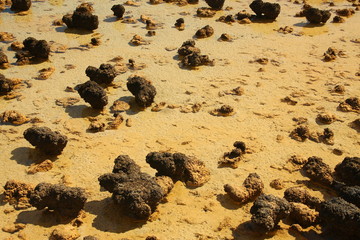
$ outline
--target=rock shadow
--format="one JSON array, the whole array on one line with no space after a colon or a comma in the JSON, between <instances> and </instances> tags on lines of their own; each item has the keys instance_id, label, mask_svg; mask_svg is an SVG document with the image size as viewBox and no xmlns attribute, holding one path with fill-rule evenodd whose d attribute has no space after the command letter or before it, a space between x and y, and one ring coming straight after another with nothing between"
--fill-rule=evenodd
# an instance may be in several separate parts
<instances>
[{"instance_id":1,"label":"rock shadow","mask_svg":"<svg viewBox=\"0 0 360 240\"><path fill-rule=\"evenodd\" d=\"M226 194L218 194L216 197L217 201L225 208L231 210L235 210L240 208L246 204L239 204L234 201Z\"/></svg>"},{"instance_id":2,"label":"rock shadow","mask_svg":"<svg viewBox=\"0 0 360 240\"><path fill-rule=\"evenodd\" d=\"M74 219L66 219L59 217L59 215L53 212L46 210L34 210L30 211L23 211L19 213L15 222L16 223L30 224L44 227L48 228L57 225L62 224L66 224L72 221Z\"/></svg>"},{"instance_id":3,"label":"rock shadow","mask_svg":"<svg viewBox=\"0 0 360 240\"><path fill-rule=\"evenodd\" d=\"M94 109L86 105L71 105L73 106L68 106L65 108L65 112L68 113L69 116L73 118L79 118L94 117L98 116L101 112L103 110L95 109Z\"/></svg>"},{"instance_id":4,"label":"rock shadow","mask_svg":"<svg viewBox=\"0 0 360 240\"><path fill-rule=\"evenodd\" d=\"M115 204L111 198L107 198L99 201L94 200L86 203L85 206L85 211L90 213L96 215L96 216L92 224L93 227L99 230L104 232L123 233L133 229L139 228L143 226L147 221L143 221L135 220L125 215L124 214L119 205Z\"/></svg>"},{"instance_id":5,"label":"rock shadow","mask_svg":"<svg viewBox=\"0 0 360 240\"><path fill-rule=\"evenodd\" d=\"M25 147L18 147L20 148L15 148L11 153L12 155L11 160L15 160L17 163L22 165L29 166L34 163L40 163L46 160L56 161L58 158L57 156L53 156L47 155L35 148Z\"/></svg>"}]
</instances>

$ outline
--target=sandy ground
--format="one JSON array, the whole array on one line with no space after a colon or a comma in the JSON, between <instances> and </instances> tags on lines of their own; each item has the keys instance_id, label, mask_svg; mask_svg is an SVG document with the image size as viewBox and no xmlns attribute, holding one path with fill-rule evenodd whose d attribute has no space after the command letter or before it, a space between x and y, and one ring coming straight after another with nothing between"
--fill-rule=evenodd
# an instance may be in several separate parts
<instances>
[{"instance_id":1,"label":"sandy ground","mask_svg":"<svg viewBox=\"0 0 360 240\"><path fill-rule=\"evenodd\" d=\"M137 2L139 6L126 6L125 16L131 16L138 21L133 24L123 23L112 15L111 6L122 1L94 0L95 14L99 16L99 28L92 33L82 34L66 30L66 26L53 26L51 22L74 10L81 1L34 1L31 10L25 15L15 14L8 9L0 13L0 30L14 34L18 42L30 36L67 46L66 52L52 52L49 61L34 65L16 66L15 52L9 50L10 42L1 42L0 46L10 59L10 68L0 72L9 78L19 78L30 83L16 90L20 97L10 100L0 99L0 111L17 110L23 114L41 119L42 123L17 125L1 124L0 186L12 179L34 184L41 182L62 183L85 188L88 194L84 222L78 229L82 237L93 234L101 239L143 239L152 235L162 239L265 239L244 233L237 229L239 225L249 220L251 203L239 206L224 193L223 185L227 183L241 184L250 172L257 172L265 184L264 193L282 197L286 187L305 185L302 181L308 179L299 173L280 169L293 154L303 157L317 156L333 167L347 156L360 156L360 133L348 125L360 116L354 112L343 112L336 110L339 103L350 97L360 97L360 77L355 74L360 71L360 44L352 41L359 38L360 16L358 12L341 24L331 23L332 17L325 26L310 27L305 18L293 17L303 6L287 1L276 1L281 4L281 14L274 23L228 24L214 21L222 15L234 14L244 9L250 12L249 1L226 1L224 5L234 8L228 11L219 11L214 18L196 18L196 8L208 6L203 2L182 7L172 4L151 5L145 0ZM127 154L149 174L156 173L145 161L145 156L152 151L181 152L204 161L211 172L211 180L202 187L191 190L178 181L164 204L160 204L150 222L135 222L121 214L112 202L110 193L101 191L97 179L100 175L111 171L114 159L121 154ZM199 112L187 113L178 108L152 112L151 107L139 112L134 108L122 114L125 119L131 119L133 126L127 127L124 122L119 129L96 133L87 132L89 115L104 120L111 115L109 108L114 100L121 99L133 104L133 97L126 87L126 79L132 74L140 74L150 80L157 89L156 103L164 102L187 108L198 102L202 106ZM115 78L116 86L107 88L110 103L102 113L93 110L82 100L75 104L64 108L55 104L55 100L66 97L79 97L76 92L65 92L67 86L73 87L88 80L85 70L88 65L97 66L121 55L125 64L131 58L147 66L141 70L129 70ZM26 171L32 163L45 160L23 137L23 131L32 125L49 127L68 136L69 142L63 153L52 159L54 166L50 171L27 175ZM32 208L5 214L4 210L13 209L9 204L0 204L1 227L14 223L25 223L26 227L20 232L28 239L47 239L59 223L50 215ZM196 30L208 24L216 31L210 38L196 40L196 45L215 62L215 66L204 66L194 70L180 68L176 50L183 42L194 37ZM309 129L318 132L327 127L335 132L335 145L328 145L311 141L298 142L288 136L297 125L293 118L307 117ZM234 141L244 141L253 153L246 154L237 168L218 168L218 161L224 153L231 150ZM145 24L138 20L144 14L163 24L153 37L146 37ZM345 51L346 56L331 62L323 62L323 54L330 46ZM313 6L331 10L352 7L350 2L336 0L334 8L324 1L309 1ZM211 116L208 112L224 104L232 106L237 113L229 117ZM326 112L334 114L339 120L328 126L319 124L315 121L317 114ZM265 236L274 239L302 239L288 233L289 224L280 222L281 229L273 236ZM54 67L55 71L48 80L36 80L39 70L46 67ZM151 44L133 47L129 42L135 33L145 38ZM222 91L233 89L239 85L245 90L243 96L219 95ZM330 197L329 193L317 187L307 187L313 195L326 199ZM282 191L271 188L269 184L276 177L284 181L285 187ZM180 16L185 19L185 31L179 31L172 26ZM102 44L88 49L84 46L95 36L100 36ZM282 34L273 30L290 25L296 34ZM221 33L228 33L236 38L231 42L218 42ZM0 239L18 239L18 233L12 234L0 231ZM345 94L335 94L330 91L338 84L345 86ZM298 102L291 106L280 100L288 96ZM259 58L268 58L269 62L265 66L253 61ZM340 156L333 153L334 148L344 152ZM75 65L75 69L66 69L67 64Z\"/></svg>"}]
</instances>

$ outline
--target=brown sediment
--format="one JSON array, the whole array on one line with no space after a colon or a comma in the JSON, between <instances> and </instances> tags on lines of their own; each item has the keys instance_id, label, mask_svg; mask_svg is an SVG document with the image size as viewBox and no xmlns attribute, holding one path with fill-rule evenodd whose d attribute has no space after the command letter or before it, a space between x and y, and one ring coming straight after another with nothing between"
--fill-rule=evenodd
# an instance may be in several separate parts
<instances>
[{"instance_id":1,"label":"brown sediment","mask_svg":"<svg viewBox=\"0 0 360 240\"><path fill-rule=\"evenodd\" d=\"M235 113L235 112L234 108L229 105L222 105L221 107L213 110L209 112L212 115L217 116L221 116L225 117L234 115Z\"/></svg>"},{"instance_id":2,"label":"brown sediment","mask_svg":"<svg viewBox=\"0 0 360 240\"><path fill-rule=\"evenodd\" d=\"M20 125L29 122L31 119L20 113L14 110L9 110L0 114L0 122L4 123L8 123L16 125Z\"/></svg>"},{"instance_id":3,"label":"brown sediment","mask_svg":"<svg viewBox=\"0 0 360 240\"><path fill-rule=\"evenodd\" d=\"M30 207L29 199L30 195L33 190L34 189L32 185L26 183L20 182L14 180L11 180L7 181L4 187L4 202L8 202L9 204L14 206L15 209L25 209Z\"/></svg>"}]
</instances>

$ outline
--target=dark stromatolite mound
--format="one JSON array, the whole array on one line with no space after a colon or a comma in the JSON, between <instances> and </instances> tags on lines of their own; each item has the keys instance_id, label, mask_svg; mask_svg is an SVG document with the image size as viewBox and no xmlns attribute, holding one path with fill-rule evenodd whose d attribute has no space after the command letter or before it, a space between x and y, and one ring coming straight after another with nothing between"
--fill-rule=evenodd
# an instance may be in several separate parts
<instances>
[{"instance_id":1,"label":"dark stromatolite mound","mask_svg":"<svg viewBox=\"0 0 360 240\"><path fill-rule=\"evenodd\" d=\"M4 197L2 201L7 202L11 205L13 205L15 209L19 210L21 209L25 209L31 207L30 203L29 202L29 197L34 188L30 185L26 183L20 182L14 180L10 180L8 181L7 181L4 187L4 191L3 193Z\"/></svg>"},{"instance_id":2,"label":"dark stromatolite mound","mask_svg":"<svg viewBox=\"0 0 360 240\"><path fill-rule=\"evenodd\" d=\"M326 10L320 10L316 8L308 8L303 11L303 12L307 20L311 23L315 24L326 23L331 16L331 15L330 11Z\"/></svg>"},{"instance_id":3,"label":"dark stromatolite mound","mask_svg":"<svg viewBox=\"0 0 360 240\"><path fill-rule=\"evenodd\" d=\"M4 95L10 92L14 89L15 85L14 81L10 81L12 80L6 78L3 74L0 73L0 95Z\"/></svg>"},{"instance_id":4,"label":"dark stromatolite mound","mask_svg":"<svg viewBox=\"0 0 360 240\"><path fill-rule=\"evenodd\" d=\"M254 11L257 16L258 17L262 17L266 19L273 20L275 20L278 16L280 13L281 8L279 4L278 3L274 3L264 2L261 0L255 0L249 5L252 10Z\"/></svg>"},{"instance_id":5,"label":"dark stromatolite mound","mask_svg":"<svg viewBox=\"0 0 360 240\"><path fill-rule=\"evenodd\" d=\"M14 11L26 11L30 9L31 5L31 0L12 0L11 10Z\"/></svg>"},{"instance_id":6,"label":"dark stromatolite mound","mask_svg":"<svg viewBox=\"0 0 360 240\"><path fill-rule=\"evenodd\" d=\"M210 60L210 59L208 55L201 55L197 53L193 53L188 55L187 55L183 58L181 62L184 67L193 68L204 65L211 65L213 64L213 60Z\"/></svg>"},{"instance_id":7,"label":"dark stromatolite mound","mask_svg":"<svg viewBox=\"0 0 360 240\"><path fill-rule=\"evenodd\" d=\"M210 172L202 161L196 159L190 158L185 155L181 153L155 152L150 152L146 157L146 162L153 168L157 170L157 176L168 176L174 180L172 181L182 181L188 186L194 187L198 187L203 185L210 180Z\"/></svg>"},{"instance_id":8,"label":"dark stromatolite mound","mask_svg":"<svg viewBox=\"0 0 360 240\"><path fill-rule=\"evenodd\" d=\"M261 232L267 232L273 230L277 226L281 219L285 219L289 215L291 211L291 206L289 202L282 198L277 197L272 195L260 195L256 200L250 210L251 215L252 213L251 221L254 225L256 230L258 230Z\"/></svg>"},{"instance_id":9,"label":"dark stromatolite mound","mask_svg":"<svg viewBox=\"0 0 360 240\"><path fill-rule=\"evenodd\" d=\"M337 197L330 200L326 201L321 204L321 208L319 213L319 217L323 225L325 225L328 229L333 230L333 229L340 232L351 239L360 239L360 209L354 205L348 202L341 198Z\"/></svg>"},{"instance_id":10,"label":"dark stromatolite mound","mask_svg":"<svg viewBox=\"0 0 360 240\"><path fill-rule=\"evenodd\" d=\"M360 187L360 158L356 157L346 157L342 162L335 167L335 173L338 178L342 181L349 185L359 185Z\"/></svg>"},{"instance_id":11,"label":"dark stromatolite mound","mask_svg":"<svg viewBox=\"0 0 360 240\"><path fill-rule=\"evenodd\" d=\"M214 29L209 25L207 25L202 28L198 30L197 31L195 34L196 37L199 38L206 38L212 36L214 33Z\"/></svg>"},{"instance_id":12,"label":"dark stromatolite mound","mask_svg":"<svg viewBox=\"0 0 360 240\"><path fill-rule=\"evenodd\" d=\"M113 173L105 174L98 178L100 185L110 192L112 193L113 200L123 208L129 216L143 220L148 219L155 210L160 201L169 193L173 186L172 179L165 187L156 181L157 179L147 174L140 171L140 167L131 159L126 155L120 155L115 160L115 165L113 169ZM158 182L164 183L164 178Z\"/></svg>"},{"instance_id":13,"label":"dark stromatolite mound","mask_svg":"<svg viewBox=\"0 0 360 240\"><path fill-rule=\"evenodd\" d=\"M300 187L293 187L286 189L284 193L284 197L287 201L292 202L302 203L302 204L306 205L311 208L318 210L320 207L321 201L319 198L311 196L309 192L305 189Z\"/></svg>"},{"instance_id":14,"label":"dark stromatolite mound","mask_svg":"<svg viewBox=\"0 0 360 240\"><path fill-rule=\"evenodd\" d=\"M36 186L34 190L30 195L30 204L40 210L46 208L49 210L53 210L59 214L68 217L76 217L80 211L84 206L87 199L84 189L76 187L70 187L60 184L41 183Z\"/></svg>"},{"instance_id":15,"label":"dark stromatolite mound","mask_svg":"<svg viewBox=\"0 0 360 240\"><path fill-rule=\"evenodd\" d=\"M308 177L313 181L322 184L326 186L331 186L334 180L333 177L332 171L328 165L322 161L322 159L314 156L309 158L308 159L307 163L305 163L302 169L306 175Z\"/></svg>"},{"instance_id":16,"label":"dark stromatolite mound","mask_svg":"<svg viewBox=\"0 0 360 240\"><path fill-rule=\"evenodd\" d=\"M112 83L112 82L116 76L116 72L114 67L110 64L101 64L99 68L94 67L92 66L88 66L85 72L88 77L89 77L91 81L94 81L99 84L108 84Z\"/></svg>"},{"instance_id":17,"label":"dark stromatolite mound","mask_svg":"<svg viewBox=\"0 0 360 240\"><path fill-rule=\"evenodd\" d=\"M206 3L212 8L216 10L221 10L224 4L225 0L205 0Z\"/></svg>"},{"instance_id":18,"label":"dark stromatolite mound","mask_svg":"<svg viewBox=\"0 0 360 240\"><path fill-rule=\"evenodd\" d=\"M108 98L104 89L95 82L93 81L88 81L84 83L76 86L79 95L95 109L102 109L106 106L108 102Z\"/></svg>"},{"instance_id":19,"label":"dark stromatolite mound","mask_svg":"<svg viewBox=\"0 0 360 240\"><path fill-rule=\"evenodd\" d=\"M16 53L17 63L22 65L23 64L27 64L34 61L43 61L48 59L50 54L50 47L46 40L36 40L36 39L32 37L27 37L23 42L24 46L22 50Z\"/></svg>"},{"instance_id":20,"label":"dark stromatolite mound","mask_svg":"<svg viewBox=\"0 0 360 240\"><path fill-rule=\"evenodd\" d=\"M0 68L7 68L9 63L7 55L0 50Z\"/></svg>"},{"instance_id":21,"label":"dark stromatolite mound","mask_svg":"<svg viewBox=\"0 0 360 240\"><path fill-rule=\"evenodd\" d=\"M125 12L125 7L123 5L119 4L115 5L113 5L111 9L116 17L118 18L122 18Z\"/></svg>"},{"instance_id":22,"label":"dark stromatolite mound","mask_svg":"<svg viewBox=\"0 0 360 240\"><path fill-rule=\"evenodd\" d=\"M244 204L253 200L261 194L264 187L264 185L262 181L261 180L259 175L255 173L250 173L246 179L245 179L241 188L237 187L238 186L233 186L233 184L228 184L224 185L224 189L225 191L233 200L242 204Z\"/></svg>"},{"instance_id":23,"label":"dark stromatolite mound","mask_svg":"<svg viewBox=\"0 0 360 240\"><path fill-rule=\"evenodd\" d=\"M315 225L318 223L319 219L319 213L313 209L309 208L306 204L292 202L291 205L291 210L290 217L294 222L298 224L304 228Z\"/></svg>"},{"instance_id":24,"label":"dark stromatolite mound","mask_svg":"<svg viewBox=\"0 0 360 240\"><path fill-rule=\"evenodd\" d=\"M156 95L157 94L156 89L151 83L151 82L142 77L138 76L133 76L128 78L127 87L130 92L135 96L135 100L138 105L143 108L149 107L154 101L154 99Z\"/></svg>"},{"instance_id":25,"label":"dark stromatolite mound","mask_svg":"<svg viewBox=\"0 0 360 240\"><path fill-rule=\"evenodd\" d=\"M61 134L57 131L53 132L50 128L46 127L30 127L24 131L24 138L32 145L39 149L43 152L49 155L57 155L61 154L61 153L67 144L68 140L66 136Z\"/></svg>"},{"instance_id":26,"label":"dark stromatolite mound","mask_svg":"<svg viewBox=\"0 0 360 240\"><path fill-rule=\"evenodd\" d=\"M92 7L88 4L84 3L80 5L79 5L73 13L74 14L68 14L63 16L62 21L66 24L68 28L75 28L89 30L94 30L98 28L99 21L97 15L93 15L92 12Z\"/></svg>"},{"instance_id":27,"label":"dark stromatolite mound","mask_svg":"<svg viewBox=\"0 0 360 240\"><path fill-rule=\"evenodd\" d=\"M184 56L189 55L193 53L201 54L200 53L200 49L196 47L195 46L195 41L193 40L188 40L184 42L183 42L182 46L178 49L178 53L180 56Z\"/></svg>"},{"instance_id":28,"label":"dark stromatolite mound","mask_svg":"<svg viewBox=\"0 0 360 240\"><path fill-rule=\"evenodd\" d=\"M342 186L338 191L338 195L342 198L348 202L353 204L357 206L358 207L360 207L360 186Z\"/></svg>"}]
</instances>

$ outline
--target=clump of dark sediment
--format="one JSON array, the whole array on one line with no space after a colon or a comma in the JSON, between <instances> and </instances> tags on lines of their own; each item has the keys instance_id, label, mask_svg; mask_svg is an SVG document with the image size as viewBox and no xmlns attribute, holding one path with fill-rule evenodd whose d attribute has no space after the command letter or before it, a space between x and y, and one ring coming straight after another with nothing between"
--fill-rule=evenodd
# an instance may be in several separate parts
<instances>
[{"instance_id":1,"label":"clump of dark sediment","mask_svg":"<svg viewBox=\"0 0 360 240\"><path fill-rule=\"evenodd\" d=\"M68 139L66 136L57 131L53 131L49 128L47 127L31 127L27 129L26 129L23 134L24 137L29 143L37 148L46 154L51 155L59 155L67 145Z\"/></svg>"},{"instance_id":2,"label":"clump of dark sediment","mask_svg":"<svg viewBox=\"0 0 360 240\"><path fill-rule=\"evenodd\" d=\"M242 187L233 186L233 184L228 184L224 185L224 189L227 194L235 201L241 204L244 204L254 200L257 197L262 193L264 186L263 182L261 180L259 175L255 173L250 173L246 179L244 181Z\"/></svg>"},{"instance_id":3,"label":"clump of dark sediment","mask_svg":"<svg viewBox=\"0 0 360 240\"><path fill-rule=\"evenodd\" d=\"M35 207L39 210L46 208L53 211L62 216L74 218L79 214L80 210L82 210L87 199L84 189L76 187L70 187L60 184L41 183L36 186L34 190L30 195L30 204Z\"/></svg>"},{"instance_id":4,"label":"clump of dark sediment","mask_svg":"<svg viewBox=\"0 0 360 240\"><path fill-rule=\"evenodd\" d=\"M206 3L212 8L216 10L221 10L224 4L225 0L205 0Z\"/></svg>"},{"instance_id":5,"label":"clump of dark sediment","mask_svg":"<svg viewBox=\"0 0 360 240\"><path fill-rule=\"evenodd\" d=\"M29 208L31 205L29 202L30 193L35 189L31 185L13 180L10 180L5 183L4 190L4 202L8 202L11 206L12 204L16 210Z\"/></svg>"},{"instance_id":6,"label":"clump of dark sediment","mask_svg":"<svg viewBox=\"0 0 360 240\"><path fill-rule=\"evenodd\" d=\"M313 209L312 209L305 205L306 204L292 202L291 205L291 211L289 216L293 221L301 226L301 227L306 228L310 226L313 226L318 224L319 220L319 213Z\"/></svg>"},{"instance_id":7,"label":"clump of dark sediment","mask_svg":"<svg viewBox=\"0 0 360 240\"><path fill-rule=\"evenodd\" d=\"M230 42L233 41L233 38L230 34L224 33L222 35L221 33L220 39L219 37L218 41Z\"/></svg>"},{"instance_id":8,"label":"clump of dark sediment","mask_svg":"<svg viewBox=\"0 0 360 240\"><path fill-rule=\"evenodd\" d=\"M12 90L14 90L18 82L7 78L2 74L0 72L0 96L3 95L9 94Z\"/></svg>"},{"instance_id":9,"label":"clump of dark sediment","mask_svg":"<svg viewBox=\"0 0 360 240\"><path fill-rule=\"evenodd\" d=\"M188 187L199 187L203 185L210 180L210 171L208 170L203 162L194 158L191 158L181 153L157 152L150 152L146 157L146 162L153 168L157 170L157 176L167 176L173 179L173 181L181 181L185 183Z\"/></svg>"},{"instance_id":10,"label":"clump of dark sediment","mask_svg":"<svg viewBox=\"0 0 360 240\"><path fill-rule=\"evenodd\" d=\"M339 50L338 50L335 48L330 47L324 54L324 58L323 60L327 62L335 60L338 57L345 57L346 55L343 51Z\"/></svg>"},{"instance_id":11,"label":"clump of dark sediment","mask_svg":"<svg viewBox=\"0 0 360 240\"><path fill-rule=\"evenodd\" d=\"M336 116L330 114L324 113L322 114L318 114L316 120L317 121L320 123L325 124L330 124L336 121L337 120Z\"/></svg>"},{"instance_id":12,"label":"clump of dark sediment","mask_svg":"<svg viewBox=\"0 0 360 240\"><path fill-rule=\"evenodd\" d=\"M338 109L344 112L355 112L360 113L360 99L357 97L352 97L345 100L345 101L340 103L338 107Z\"/></svg>"},{"instance_id":13,"label":"clump of dark sediment","mask_svg":"<svg viewBox=\"0 0 360 240\"><path fill-rule=\"evenodd\" d=\"M135 96L135 100L138 105L142 108L145 108L151 106L157 93L155 88L152 84L151 82L140 76L135 75L128 78L127 85L128 90Z\"/></svg>"},{"instance_id":14,"label":"clump of dark sediment","mask_svg":"<svg viewBox=\"0 0 360 240\"><path fill-rule=\"evenodd\" d=\"M125 8L124 6L120 4L115 4L117 5L113 5L111 9L116 17L118 18L122 18L125 12Z\"/></svg>"},{"instance_id":15,"label":"clump of dark sediment","mask_svg":"<svg viewBox=\"0 0 360 240\"><path fill-rule=\"evenodd\" d=\"M339 16L334 16L333 21L333 23L344 23L345 21L345 19L343 17Z\"/></svg>"},{"instance_id":16,"label":"clump of dark sediment","mask_svg":"<svg viewBox=\"0 0 360 240\"><path fill-rule=\"evenodd\" d=\"M225 117L234 115L236 113L233 107L229 105L223 105L219 108L217 108L215 109L210 111L209 113L214 116L220 116Z\"/></svg>"},{"instance_id":17,"label":"clump of dark sediment","mask_svg":"<svg viewBox=\"0 0 360 240\"><path fill-rule=\"evenodd\" d=\"M335 167L335 173L337 178L344 182L348 185L356 185L360 186L360 158L356 157L345 157L344 160Z\"/></svg>"},{"instance_id":18,"label":"clump of dark sediment","mask_svg":"<svg viewBox=\"0 0 360 240\"><path fill-rule=\"evenodd\" d=\"M73 13L74 14L67 14L63 16L62 20L67 26L69 28L83 29L91 31L97 29L99 24L98 16L92 14L93 10L92 6L88 3L81 3L76 9Z\"/></svg>"},{"instance_id":19,"label":"clump of dark sediment","mask_svg":"<svg viewBox=\"0 0 360 240\"><path fill-rule=\"evenodd\" d=\"M245 19L249 19L249 21L252 15L244 10L239 12L235 15L235 18L240 21Z\"/></svg>"},{"instance_id":20,"label":"clump of dark sediment","mask_svg":"<svg viewBox=\"0 0 360 240\"><path fill-rule=\"evenodd\" d=\"M184 20L183 18L178 18L180 19L177 19L174 25L176 29L180 30L178 31L183 31L185 29L185 25Z\"/></svg>"},{"instance_id":21,"label":"clump of dark sediment","mask_svg":"<svg viewBox=\"0 0 360 240\"><path fill-rule=\"evenodd\" d=\"M219 167L228 166L232 167L233 168L237 168L238 166L238 164L241 160L243 156L246 152L246 146L244 142L240 141L236 141L233 145L235 147L232 151L224 153L223 157L219 161L218 163Z\"/></svg>"},{"instance_id":22,"label":"clump of dark sediment","mask_svg":"<svg viewBox=\"0 0 360 240\"><path fill-rule=\"evenodd\" d=\"M85 72L86 72L86 74L90 79L90 80L95 82L99 84L111 84L116 76L117 75L116 72L115 68L110 64L101 64L99 68L94 67L92 66L88 66Z\"/></svg>"},{"instance_id":23,"label":"clump of dark sediment","mask_svg":"<svg viewBox=\"0 0 360 240\"><path fill-rule=\"evenodd\" d=\"M209 56L200 54L201 50L199 48L195 47L195 41L193 40L188 40L184 42L183 42L182 46L178 49L178 53L181 58L181 63L183 67L191 68L195 68L202 65L212 65L214 60L210 60Z\"/></svg>"},{"instance_id":24,"label":"clump of dark sediment","mask_svg":"<svg viewBox=\"0 0 360 240\"><path fill-rule=\"evenodd\" d=\"M303 142L307 139L308 139L310 135L310 131L307 126L300 126L296 128L290 133L291 138L293 138L295 140Z\"/></svg>"},{"instance_id":25,"label":"clump of dark sediment","mask_svg":"<svg viewBox=\"0 0 360 240\"><path fill-rule=\"evenodd\" d=\"M356 239L360 238L360 209L353 204L349 203L340 197L336 197L322 203L319 213L319 217L321 221L321 224L325 227L325 231L336 231L341 233L349 239Z\"/></svg>"},{"instance_id":26,"label":"clump of dark sediment","mask_svg":"<svg viewBox=\"0 0 360 240\"><path fill-rule=\"evenodd\" d=\"M195 34L196 37L199 38L206 38L212 36L214 34L214 30L210 25L206 25L206 26L198 30L197 31Z\"/></svg>"},{"instance_id":27,"label":"clump of dark sediment","mask_svg":"<svg viewBox=\"0 0 360 240\"><path fill-rule=\"evenodd\" d=\"M288 217L291 211L291 207L290 203L286 200L272 195L260 195L255 201L253 205L250 210L251 215L252 213L251 221L254 227L254 231L263 232L265 233L273 230L277 227L280 220Z\"/></svg>"},{"instance_id":28,"label":"clump of dark sediment","mask_svg":"<svg viewBox=\"0 0 360 240\"><path fill-rule=\"evenodd\" d=\"M165 185L166 179L159 179L160 185L157 181L157 179L147 174L140 171L140 167L131 159L126 155L120 155L115 160L115 164L112 173L104 174L98 178L100 185L112 194L112 199L125 210L126 214L137 219L144 220L148 219L155 210L160 202L169 192L173 188L173 183L171 179L168 179Z\"/></svg>"},{"instance_id":29,"label":"clump of dark sediment","mask_svg":"<svg viewBox=\"0 0 360 240\"><path fill-rule=\"evenodd\" d=\"M4 112L0 114L0 122L3 123L7 123L16 125L20 125L28 122L32 119L30 119L24 115L14 110L7 110L9 111L4 111Z\"/></svg>"},{"instance_id":30,"label":"clump of dark sediment","mask_svg":"<svg viewBox=\"0 0 360 240\"><path fill-rule=\"evenodd\" d=\"M17 52L15 56L17 59L17 64L20 65L39 62L44 61L48 59L50 54L50 45L44 40L36 40L36 39L32 37L27 37L23 42L24 47L23 47L21 51Z\"/></svg>"},{"instance_id":31,"label":"clump of dark sediment","mask_svg":"<svg viewBox=\"0 0 360 240\"><path fill-rule=\"evenodd\" d=\"M279 4L277 3L264 2L261 0L254 0L249 6L255 13L258 18L261 18L271 20L275 20L278 16L280 13L281 8Z\"/></svg>"},{"instance_id":32,"label":"clump of dark sediment","mask_svg":"<svg viewBox=\"0 0 360 240\"><path fill-rule=\"evenodd\" d=\"M324 129L323 132L310 132L309 128L307 126L301 125L296 128L290 133L290 137L297 141L303 142L307 139L319 143L324 143L329 145L333 145L334 143L334 133L331 129L327 128Z\"/></svg>"},{"instance_id":33,"label":"clump of dark sediment","mask_svg":"<svg viewBox=\"0 0 360 240\"><path fill-rule=\"evenodd\" d=\"M346 8L348 9L337 9L336 12L337 15L345 17L349 17L353 15L354 13L355 15L355 10L351 8Z\"/></svg>"},{"instance_id":34,"label":"clump of dark sediment","mask_svg":"<svg viewBox=\"0 0 360 240\"><path fill-rule=\"evenodd\" d=\"M216 10L211 8L202 7L197 9L197 16L200 17L209 18L213 17L216 13L217 12Z\"/></svg>"},{"instance_id":35,"label":"clump of dark sediment","mask_svg":"<svg viewBox=\"0 0 360 240\"><path fill-rule=\"evenodd\" d=\"M29 10L31 6L31 0L12 0L11 10L16 12L25 11Z\"/></svg>"},{"instance_id":36,"label":"clump of dark sediment","mask_svg":"<svg viewBox=\"0 0 360 240\"><path fill-rule=\"evenodd\" d=\"M308 159L307 163L305 163L302 169L305 175L310 178L311 181L321 184L324 186L330 186L332 185L334 181L334 177L333 176L332 171L328 164L324 163L322 159L314 156L309 158Z\"/></svg>"},{"instance_id":37,"label":"clump of dark sediment","mask_svg":"<svg viewBox=\"0 0 360 240\"><path fill-rule=\"evenodd\" d=\"M0 50L0 67L1 69L5 69L9 67L9 63L7 55Z\"/></svg>"},{"instance_id":38,"label":"clump of dark sediment","mask_svg":"<svg viewBox=\"0 0 360 240\"><path fill-rule=\"evenodd\" d=\"M220 17L215 21L217 21L229 24L236 22L236 19L234 15L225 15Z\"/></svg>"},{"instance_id":39,"label":"clump of dark sediment","mask_svg":"<svg viewBox=\"0 0 360 240\"><path fill-rule=\"evenodd\" d=\"M314 24L318 24L322 23L325 24L331 16L331 15L330 11L326 10L318 10L320 9L310 7L303 10L303 13L306 18L310 23Z\"/></svg>"},{"instance_id":40,"label":"clump of dark sediment","mask_svg":"<svg viewBox=\"0 0 360 240\"><path fill-rule=\"evenodd\" d=\"M85 101L86 102L90 104L92 108L97 109L103 109L108 103L108 98L104 89L94 81L87 81L87 82L77 85L76 88L79 94Z\"/></svg>"},{"instance_id":41,"label":"clump of dark sediment","mask_svg":"<svg viewBox=\"0 0 360 240\"><path fill-rule=\"evenodd\" d=\"M301 187L293 187L286 189L284 193L284 198L288 201L290 202L301 203L309 207L309 208L318 210L320 209L320 205L322 201L319 198L311 196L311 194L305 189Z\"/></svg>"}]
</instances>

